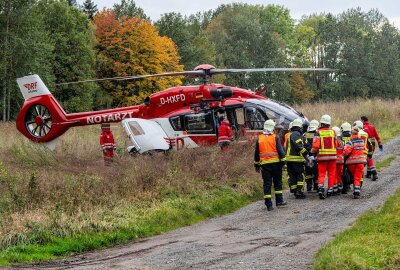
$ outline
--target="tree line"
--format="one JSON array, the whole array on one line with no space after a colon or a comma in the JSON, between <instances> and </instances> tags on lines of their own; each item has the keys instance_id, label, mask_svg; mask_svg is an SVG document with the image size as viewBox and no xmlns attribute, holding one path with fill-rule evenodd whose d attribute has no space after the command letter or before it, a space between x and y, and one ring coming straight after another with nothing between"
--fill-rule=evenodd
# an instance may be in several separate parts
<instances>
[{"instance_id":1,"label":"tree line","mask_svg":"<svg viewBox=\"0 0 400 270\"><path fill-rule=\"evenodd\" d=\"M285 102L294 103L323 100L340 100L357 97L371 97L396 98L400 97L400 44L399 31L377 10L363 11L359 8L354 8L337 15L329 13L305 15L298 22L292 18L288 9L279 5L258 5L238 4L220 5L217 9L186 16L175 12L163 14L159 20L153 22L133 0L122 0L109 9L98 10L93 0L86 0L81 6L74 0L0 0L0 119L6 121L15 119L23 101L15 79L30 74L39 74L54 95L68 112L86 111L140 103L150 94L179 84L196 83L191 79L176 77L165 77L135 81L90 83L77 85L55 86L59 83L95 78L149 74L175 71L190 70L202 63L212 64L219 68L304 67L332 67L336 72L324 73L307 72L234 74L216 76L213 81L254 90L267 86L266 95Z\"/></svg>"}]
</instances>

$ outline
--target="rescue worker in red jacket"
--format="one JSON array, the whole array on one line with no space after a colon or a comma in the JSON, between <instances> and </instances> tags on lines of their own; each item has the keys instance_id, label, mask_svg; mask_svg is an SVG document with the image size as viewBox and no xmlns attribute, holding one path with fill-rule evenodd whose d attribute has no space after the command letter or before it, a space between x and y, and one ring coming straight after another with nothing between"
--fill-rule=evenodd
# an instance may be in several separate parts
<instances>
[{"instance_id":1,"label":"rescue worker in red jacket","mask_svg":"<svg viewBox=\"0 0 400 270\"><path fill-rule=\"evenodd\" d=\"M368 122L368 117L366 116L361 116L361 120L363 123L363 130L367 133L372 145L372 155L375 150L376 144L377 143L381 152L382 150L383 152L383 145L381 141L380 137L375 127ZM372 175L372 180L374 181L378 179L376 168L374 164L372 157L368 159L367 160L367 173L366 178L371 178Z\"/></svg>"},{"instance_id":2,"label":"rescue worker in red jacket","mask_svg":"<svg viewBox=\"0 0 400 270\"><path fill-rule=\"evenodd\" d=\"M343 154L344 148L344 141L342 140L342 136L340 128L335 126L331 128L335 131L336 138L338 143L336 150L336 154L337 158L336 163L336 180L334 186L334 191L333 191L335 195L340 195L343 189L342 177L344 166L344 158Z\"/></svg>"},{"instance_id":3,"label":"rescue worker in red jacket","mask_svg":"<svg viewBox=\"0 0 400 270\"><path fill-rule=\"evenodd\" d=\"M346 144L344 148L344 156L348 158L346 158L346 163L354 179L354 191L353 196L354 194L354 199L358 199L360 196L361 180L363 176L363 172L366 161L364 154L364 142L360 136L359 138L359 130L357 126L353 126L351 133L351 139Z\"/></svg>"},{"instance_id":4,"label":"rescue worker in red jacket","mask_svg":"<svg viewBox=\"0 0 400 270\"><path fill-rule=\"evenodd\" d=\"M304 174L305 166L305 162L310 149L306 149L307 142L305 137L303 136L302 127L303 124L301 119L295 119L292 125L291 134L288 140L286 150L286 158L287 170L291 183L288 184L290 188L294 194L296 199L303 199L306 197L303 191L305 178Z\"/></svg>"},{"instance_id":5,"label":"rescue worker in red jacket","mask_svg":"<svg viewBox=\"0 0 400 270\"><path fill-rule=\"evenodd\" d=\"M276 204L277 207L287 205L287 203L283 200L282 179L282 169L284 162L285 154L279 138L274 132L275 127L275 123L272 119L265 121L264 126L263 133L259 135L256 144L254 158L254 165L257 172L261 171L263 180L264 198L267 209L269 211L273 210L271 190L272 182L274 184Z\"/></svg>"},{"instance_id":6,"label":"rescue worker in red jacket","mask_svg":"<svg viewBox=\"0 0 400 270\"><path fill-rule=\"evenodd\" d=\"M234 135L229 122L225 117L220 117L220 119L221 123L218 129L218 143L221 149L221 150L225 151L227 150L230 143L234 138Z\"/></svg>"},{"instance_id":7,"label":"rescue worker in red jacket","mask_svg":"<svg viewBox=\"0 0 400 270\"><path fill-rule=\"evenodd\" d=\"M313 142L311 153L317 153L318 167L318 192L320 199L325 199L325 187L324 183L326 175L328 171L328 187L327 196L333 195L333 187L336 180L336 154L337 140L334 131L330 128L331 122L331 117L328 115L323 115L320 120L321 126L318 130Z\"/></svg>"},{"instance_id":8,"label":"rescue worker in red jacket","mask_svg":"<svg viewBox=\"0 0 400 270\"><path fill-rule=\"evenodd\" d=\"M113 162L114 150L116 150L116 145L114 139L113 134L110 128L110 123L103 123L102 122L101 127L102 132L100 136L100 143L103 153L104 164L107 166L111 164Z\"/></svg>"},{"instance_id":9,"label":"rescue worker in red jacket","mask_svg":"<svg viewBox=\"0 0 400 270\"><path fill-rule=\"evenodd\" d=\"M364 155L366 159L367 160L371 158L372 158L372 144L367 133L363 130L363 123L360 121L358 120L353 123L353 126L357 126L359 130L358 135L363 139L364 143ZM375 181L378 179L376 171L376 169L373 171L375 171L374 178L371 180ZM361 184L362 185L364 179L362 177Z\"/></svg>"},{"instance_id":10,"label":"rescue worker in red jacket","mask_svg":"<svg viewBox=\"0 0 400 270\"><path fill-rule=\"evenodd\" d=\"M318 189L318 183L317 179L318 175L318 170L317 163L315 159L316 154L309 154L314 158L311 158L307 163L306 161L305 172L305 179L307 186L307 191L310 192L314 189L316 192ZM312 147L313 140L316 134L316 130L317 130L319 126L319 122L318 121L314 119L315 120L311 120L309 126L307 130L308 131L303 134L305 136L307 143L308 150L309 149L313 148Z\"/></svg>"}]
</instances>

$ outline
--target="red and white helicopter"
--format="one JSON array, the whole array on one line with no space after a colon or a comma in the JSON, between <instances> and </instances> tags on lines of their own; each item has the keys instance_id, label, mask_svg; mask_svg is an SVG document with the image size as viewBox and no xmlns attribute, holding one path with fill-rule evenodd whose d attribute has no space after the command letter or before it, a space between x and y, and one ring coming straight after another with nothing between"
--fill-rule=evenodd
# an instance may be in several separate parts
<instances>
[{"instance_id":1,"label":"red and white helicopter","mask_svg":"<svg viewBox=\"0 0 400 270\"><path fill-rule=\"evenodd\" d=\"M170 76L178 76L199 77L203 83L199 85L177 86L150 95L143 104L127 107L88 112L67 114L53 96L38 75L31 75L16 79L25 101L17 118L16 124L17 128L21 133L32 141L46 143L48 147L54 149L58 138L67 131L70 127L91 125L109 122L121 122L132 143L127 151L143 153L154 150L161 150L190 148L217 143L218 113L224 111L235 133L236 139L247 140L262 132L263 124L267 119L272 119L283 128L287 130L289 123L297 118L302 118L305 126L309 124L306 117L286 104L272 100L262 95L265 89L256 93L248 90L218 84L208 83L213 75L229 73L250 72L295 71L331 71L325 68L272 68L250 69L219 69L207 64L203 64L190 71L122 77L107 78L74 82L69 84L110 80L137 80L151 77Z\"/></svg>"}]
</instances>

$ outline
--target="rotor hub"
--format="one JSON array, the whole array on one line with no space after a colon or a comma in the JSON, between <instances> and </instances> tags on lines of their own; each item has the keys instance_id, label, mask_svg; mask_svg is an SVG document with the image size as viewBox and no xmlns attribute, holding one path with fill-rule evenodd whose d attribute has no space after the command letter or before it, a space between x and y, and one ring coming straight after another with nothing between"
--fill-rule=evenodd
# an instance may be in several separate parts
<instances>
[{"instance_id":1,"label":"rotor hub","mask_svg":"<svg viewBox=\"0 0 400 270\"><path fill-rule=\"evenodd\" d=\"M36 125L43 125L44 123L44 118L41 116L37 116L36 115L35 120Z\"/></svg>"}]
</instances>

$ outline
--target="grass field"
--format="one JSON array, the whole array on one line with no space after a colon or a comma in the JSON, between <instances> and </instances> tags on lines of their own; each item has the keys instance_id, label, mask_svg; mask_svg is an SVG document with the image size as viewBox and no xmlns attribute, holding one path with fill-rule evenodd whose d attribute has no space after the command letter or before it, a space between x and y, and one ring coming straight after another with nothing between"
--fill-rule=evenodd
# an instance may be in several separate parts
<instances>
[{"instance_id":1,"label":"grass field","mask_svg":"<svg viewBox=\"0 0 400 270\"><path fill-rule=\"evenodd\" d=\"M395 194L388 199L380 210L372 210L358 218L351 228L339 233L334 240L320 249L315 258L314 269L318 270L343 269L400 269L400 189ZM378 168L388 167L395 157L389 157L389 158L377 164Z\"/></svg>"},{"instance_id":2,"label":"grass field","mask_svg":"<svg viewBox=\"0 0 400 270\"><path fill-rule=\"evenodd\" d=\"M236 144L228 155L223 155L217 147L208 147L172 153L168 156L160 155L132 157L124 152L128 142L120 125L112 126L118 145L117 156L112 167L104 167L98 142L99 138L99 127L73 128L62 137L56 150L52 152L42 146L29 142L16 131L14 123L2 123L0 127L0 264L46 260L73 253L108 246L159 233L233 211L251 202L262 198L262 181L260 176L253 171L253 144ZM371 101L359 100L355 102L308 104L296 107L311 119L319 119L320 115L327 113L332 115L334 124L338 124L345 120L351 122L359 118L360 114L367 114L386 140L400 132L400 126L397 122L400 111L400 102L377 100Z\"/></svg>"}]
</instances>

